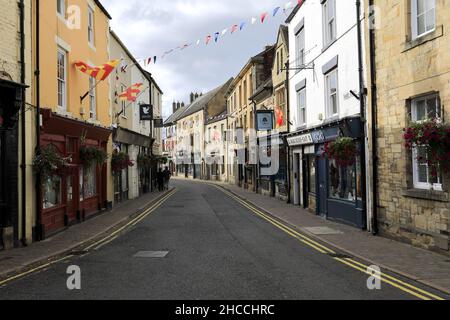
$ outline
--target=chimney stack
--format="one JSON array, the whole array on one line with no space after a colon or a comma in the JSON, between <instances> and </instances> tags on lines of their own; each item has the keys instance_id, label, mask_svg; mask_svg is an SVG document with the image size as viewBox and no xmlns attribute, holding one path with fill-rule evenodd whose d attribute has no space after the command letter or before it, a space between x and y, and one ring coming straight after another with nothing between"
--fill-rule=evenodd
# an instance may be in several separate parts
<instances>
[{"instance_id":1,"label":"chimney stack","mask_svg":"<svg viewBox=\"0 0 450 320\"><path fill-rule=\"evenodd\" d=\"M177 106L175 100L173 103L173 112L174 114L177 110Z\"/></svg>"},{"instance_id":2,"label":"chimney stack","mask_svg":"<svg viewBox=\"0 0 450 320\"><path fill-rule=\"evenodd\" d=\"M190 103L192 104L194 102L195 96L193 92L191 92L190 97Z\"/></svg>"}]
</instances>

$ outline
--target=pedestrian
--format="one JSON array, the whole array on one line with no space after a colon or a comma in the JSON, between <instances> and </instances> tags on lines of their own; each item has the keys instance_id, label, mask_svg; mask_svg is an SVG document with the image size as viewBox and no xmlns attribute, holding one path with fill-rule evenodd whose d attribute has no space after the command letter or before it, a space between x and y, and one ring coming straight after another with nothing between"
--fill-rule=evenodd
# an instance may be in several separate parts
<instances>
[{"instance_id":1,"label":"pedestrian","mask_svg":"<svg viewBox=\"0 0 450 320\"><path fill-rule=\"evenodd\" d=\"M164 187L164 174L161 167L160 169L159 167L159 170L157 174L157 181L158 189L159 191L163 191Z\"/></svg>"},{"instance_id":2,"label":"pedestrian","mask_svg":"<svg viewBox=\"0 0 450 320\"><path fill-rule=\"evenodd\" d=\"M168 167L166 165L164 172L163 171L164 177L164 186L165 190L169 190L170 179L171 177L171 173Z\"/></svg>"}]
</instances>

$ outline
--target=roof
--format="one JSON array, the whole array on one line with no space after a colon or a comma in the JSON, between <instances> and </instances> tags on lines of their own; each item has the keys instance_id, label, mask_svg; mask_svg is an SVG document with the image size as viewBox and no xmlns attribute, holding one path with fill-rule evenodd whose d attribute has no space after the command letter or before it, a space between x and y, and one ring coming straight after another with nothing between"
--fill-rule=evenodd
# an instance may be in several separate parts
<instances>
[{"instance_id":1,"label":"roof","mask_svg":"<svg viewBox=\"0 0 450 320\"><path fill-rule=\"evenodd\" d=\"M210 117L206 119L206 125L207 125L222 121L228 118L228 113L229 112L225 111L220 114L216 116Z\"/></svg>"},{"instance_id":2,"label":"roof","mask_svg":"<svg viewBox=\"0 0 450 320\"><path fill-rule=\"evenodd\" d=\"M220 86L216 88L203 95L198 98L191 104L187 107L185 112L182 115L183 118L198 112L204 109L207 105L210 100L219 92L222 87L223 86Z\"/></svg>"},{"instance_id":3,"label":"roof","mask_svg":"<svg viewBox=\"0 0 450 320\"><path fill-rule=\"evenodd\" d=\"M97 5L111 21L112 18L110 14L108 12L100 2L99 0L94 0Z\"/></svg>"},{"instance_id":4,"label":"roof","mask_svg":"<svg viewBox=\"0 0 450 320\"><path fill-rule=\"evenodd\" d=\"M287 26L285 25L281 25L280 27L280 31L283 37L287 47L289 48L289 30Z\"/></svg>"},{"instance_id":5,"label":"roof","mask_svg":"<svg viewBox=\"0 0 450 320\"><path fill-rule=\"evenodd\" d=\"M185 106L178 109L164 122L164 126L169 126L175 124L180 118L186 110L188 106Z\"/></svg>"},{"instance_id":6,"label":"roof","mask_svg":"<svg viewBox=\"0 0 450 320\"><path fill-rule=\"evenodd\" d=\"M272 78L269 78L268 80L258 87L254 93L249 99L256 100L256 97L260 95L260 94L266 90L272 90L273 88L273 82Z\"/></svg>"},{"instance_id":7,"label":"roof","mask_svg":"<svg viewBox=\"0 0 450 320\"><path fill-rule=\"evenodd\" d=\"M292 11L288 17L285 22L288 24L290 23L297 13L302 6L305 2L307 0L304 0L300 3L302 4L297 4L295 8Z\"/></svg>"}]
</instances>

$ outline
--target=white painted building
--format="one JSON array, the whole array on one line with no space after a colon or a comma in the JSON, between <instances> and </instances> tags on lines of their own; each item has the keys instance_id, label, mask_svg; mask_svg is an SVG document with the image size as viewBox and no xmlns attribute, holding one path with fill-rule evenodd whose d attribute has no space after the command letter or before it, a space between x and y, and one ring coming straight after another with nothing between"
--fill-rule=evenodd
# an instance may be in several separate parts
<instances>
[{"instance_id":1,"label":"white painted building","mask_svg":"<svg viewBox=\"0 0 450 320\"><path fill-rule=\"evenodd\" d=\"M361 166L361 156L356 156L354 167L340 168L334 160L323 157L325 143L335 141L338 136L352 137L359 148L364 140L360 112L360 102L356 97L360 91L358 56L358 37L355 1L329 0L323 1L307 0L295 8L287 20L289 31L289 47L290 81L289 88L291 129L288 138L291 154L291 194L294 203L310 210L314 213L328 218L364 228L366 223L366 217L364 211L364 198L362 185L365 165Z\"/></svg>"}]
</instances>

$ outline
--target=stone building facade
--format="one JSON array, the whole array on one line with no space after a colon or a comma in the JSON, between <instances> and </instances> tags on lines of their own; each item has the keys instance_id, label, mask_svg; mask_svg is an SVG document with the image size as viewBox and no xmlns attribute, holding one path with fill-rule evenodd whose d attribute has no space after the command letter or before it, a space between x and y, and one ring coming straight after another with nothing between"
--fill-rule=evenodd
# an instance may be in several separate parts
<instances>
[{"instance_id":1,"label":"stone building facade","mask_svg":"<svg viewBox=\"0 0 450 320\"><path fill-rule=\"evenodd\" d=\"M404 129L414 122L418 122L435 117L447 123L450 116L450 35L446 32L450 26L450 8L446 0L367 0L365 4L376 14L368 21L373 28L367 29L367 61L372 61L374 75L369 68L368 79L373 79L371 94L369 98L372 102L371 107L375 108L377 154L378 158L377 203L377 213L380 232L384 235L411 243L417 246L448 253L450 229L450 174L442 174L438 178L434 178L425 162L418 159L417 154L405 147Z\"/></svg>"}]
</instances>

